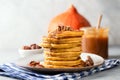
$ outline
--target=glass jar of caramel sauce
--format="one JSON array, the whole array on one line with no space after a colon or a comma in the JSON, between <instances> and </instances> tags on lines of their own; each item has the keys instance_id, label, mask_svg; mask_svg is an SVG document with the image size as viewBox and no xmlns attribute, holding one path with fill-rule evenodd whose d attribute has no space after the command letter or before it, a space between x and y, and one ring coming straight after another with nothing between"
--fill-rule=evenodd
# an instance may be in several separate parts
<instances>
[{"instance_id":1,"label":"glass jar of caramel sauce","mask_svg":"<svg viewBox=\"0 0 120 80\"><path fill-rule=\"evenodd\" d=\"M105 59L109 58L108 57L108 28L100 28L98 29L94 27L90 27L88 28L83 28L82 30L84 31L84 35L82 37L82 52L84 52L96 54L104 58Z\"/></svg>"}]
</instances>

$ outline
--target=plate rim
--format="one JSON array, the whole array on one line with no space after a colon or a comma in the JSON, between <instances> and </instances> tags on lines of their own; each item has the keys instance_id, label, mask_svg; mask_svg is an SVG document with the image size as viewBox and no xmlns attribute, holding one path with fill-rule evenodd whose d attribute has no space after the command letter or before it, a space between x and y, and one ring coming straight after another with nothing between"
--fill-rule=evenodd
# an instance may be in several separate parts
<instances>
[{"instance_id":1,"label":"plate rim","mask_svg":"<svg viewBox=\"0 0 120 80\"><path fill-rule=\"evenodd\" d=\"M53 70L57 71L60 70L58 71L69 70L75 70L73 69L77 70L81 70L86 69L84 70L94 68L99 66L103 64L105 62L102 63L97 65L84 67L80 67L70 68L45 68L43 67L39 68L35 67L25 66L16 65L18 66L29 69L34 69L38 70L41 69L40 70L42 69L45 70L43 69L48 70Z\"/></svg>"},{"instance_id":2,"label":"plate rim","mask_svg":"<svg viewBox=\"0 0 120 80\"><path fill-rule=\"evenodd\" d=\"M18 64L14 64L20 67L25 68L29 70L40 72L46 72L44 73L51 72L78 72L90 69L97 67L103 64L105 61L101 56L94 54L91 55L95 55L100 57L104 60L99 64L91 66L83 67L67 68L43 68L45 67L41 68L33 67L27 65L25 66L20 65ZM87 54L89 54L88 52ZM86 53L85 52L85 54L86 54Z\"/></svg>"}]
</instances>

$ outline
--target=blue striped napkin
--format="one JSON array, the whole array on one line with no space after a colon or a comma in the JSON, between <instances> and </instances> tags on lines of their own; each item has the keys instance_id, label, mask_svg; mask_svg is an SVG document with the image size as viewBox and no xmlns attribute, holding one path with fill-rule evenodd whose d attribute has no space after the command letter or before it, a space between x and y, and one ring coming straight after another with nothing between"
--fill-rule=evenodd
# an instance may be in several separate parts
<instances>
[{"instance_id":1,"label":"blue striped napkin","mask_svg":"<svg viewBox=\"0 0 120 80\"><path fill-rule=\"evenodd\" d=\"M19 79L26 80L70 80L68 79L73 80L78 80L82 78L93 74L97 72L103 71L117 66L120 65L120 60L118 59L107 59L109 60L105 60L105 63L99 66L88 70L75 73L62 73L54 75L47 75L33 72L27 69L25 69L15 65L16 64L9 63L1 65L0 66L0 75L2 76L6 76Z\"/></svg>"}]
</instances>

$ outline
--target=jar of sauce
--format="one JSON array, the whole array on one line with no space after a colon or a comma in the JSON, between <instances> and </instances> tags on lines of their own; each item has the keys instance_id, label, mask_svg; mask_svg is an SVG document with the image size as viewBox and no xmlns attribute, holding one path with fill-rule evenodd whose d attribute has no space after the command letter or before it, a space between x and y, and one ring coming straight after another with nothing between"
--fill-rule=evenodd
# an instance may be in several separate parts
<instances>
[{"instance_id":1,"label":"jar of sauce","mask_svg":"<svg viewBox=\"0 0 120 80\"><path fill-rule=\"evenodd\" d=\"M96 29L95 27L92 27L88 28L84 28L83 31L84 29L84 34L82 38L82 52L93 53L99 55L104 58L107 59L108 57L108 28L102 28Z\"/></svg>"}]
</instances>

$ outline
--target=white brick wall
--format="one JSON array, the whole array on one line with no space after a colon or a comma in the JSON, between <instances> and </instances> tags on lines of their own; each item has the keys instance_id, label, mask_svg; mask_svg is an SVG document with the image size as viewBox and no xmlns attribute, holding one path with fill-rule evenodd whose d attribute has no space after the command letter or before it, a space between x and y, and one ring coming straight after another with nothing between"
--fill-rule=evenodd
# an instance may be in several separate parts
<instances>
[{"instance_id":1,"label":"white brick wall","mask_svg":"<svg viewBox=\"0 0 120 80\"><path fill-rule=\"evenodd\" d=\"M65 11L70 5L70 4L74 4L77 8L79 12L83 15L90 21L93 26L97 25L97 19L100 13L104 14L103 15L102 27L103 26L108 26L110 29L110 45L120 45L120 21L119 23L120 17L120 0L0 0L0 49L11 49L18 48L23 45L26 44L34 43L38 43L41 41L41 37L47 33L47 28L50 21L53 17L60 13Z\"/></svg>"}]
</instances>

